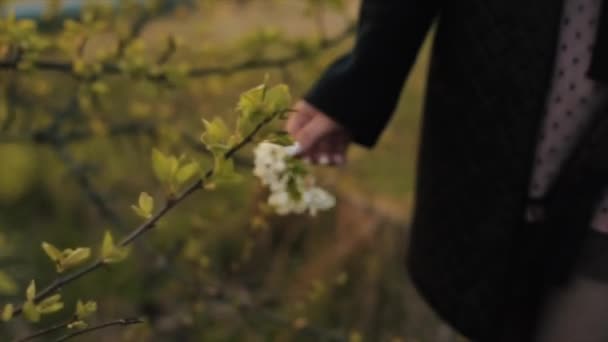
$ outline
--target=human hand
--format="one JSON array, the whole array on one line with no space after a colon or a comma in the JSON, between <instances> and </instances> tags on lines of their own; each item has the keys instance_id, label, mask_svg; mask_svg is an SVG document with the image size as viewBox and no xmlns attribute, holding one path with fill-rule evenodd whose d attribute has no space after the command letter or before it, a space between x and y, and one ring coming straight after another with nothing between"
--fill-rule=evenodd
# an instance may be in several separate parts
<instances>
[{"instance_id":1,"label":"human hand","mask_svg":"<svg viewBox=\"0 0 608 342\"><path fill-rule=\"evenodd\" d=\"M291 114L286 124L286 131L298 142L300 149L298 155L305 160L310 160L311 162L323 165L343 165L346 161L346 153L351 141L351 137L349 133L345 128L325 114L310 104L302 100L295 105L295 113Z\"/></svg>"}]
</instances>

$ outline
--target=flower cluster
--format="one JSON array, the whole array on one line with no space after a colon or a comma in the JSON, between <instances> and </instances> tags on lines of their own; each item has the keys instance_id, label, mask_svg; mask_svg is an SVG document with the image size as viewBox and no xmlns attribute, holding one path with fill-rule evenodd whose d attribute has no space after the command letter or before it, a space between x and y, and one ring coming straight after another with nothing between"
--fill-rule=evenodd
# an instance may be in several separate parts
<instances>
[{"instance_id":1,"label":"flower cluster","mask_svg":"<svg viewBox=\"0 0 608 342\"><path fill-rule=\"evenodd\" d=\"M316 215L318 211L327 210L335 206L335 197L323 189L315 185L315 179L308 171L303 162L294 157L298 149L296 145L284 146L268 142L262 142L255 148L255 164L254 173L261 181L263 185L268 186L271 192L267 203L276 210L276 214L285 215L293 213L300 214L307 212L312 216Z\"/></svg>"}]
</instances>

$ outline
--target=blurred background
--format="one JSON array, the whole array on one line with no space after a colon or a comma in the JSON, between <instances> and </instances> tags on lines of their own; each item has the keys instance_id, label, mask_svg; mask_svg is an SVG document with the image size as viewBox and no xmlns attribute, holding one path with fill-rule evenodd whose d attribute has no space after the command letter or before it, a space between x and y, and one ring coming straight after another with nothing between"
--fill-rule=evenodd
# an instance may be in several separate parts
<instances>
[{"instance_id":1,"label":"blurred background","mask_svg":"<svg viewBox=\"0 0 608 342\"><path fill-rule=\"evenodd\" d=\"M25 287L34 278L40 288L56 279L53 265L39 246L43 240L60 247L89 246L96 250L106 229L122 237L142 221L130 209L141 191L160 197L149 156L152 148L190 156L204 163L209 159L198 139L203 129L201 118L223 117L233 123L238 94L262 82L267 73L271 84L287 83L296 98L304 93L332 60L350 49L359 0L321 0L59 1L0 1L0 269L0 304L23 301ZM85 276L61 290L67 309L33 324L19 318L0 324L0 340L6 341L67 320L77 299L98 301L98 311L90 320L90 325L124 317L145 317L146 324L102 330L73 340L88 341L464 341L441 323L413 290L403 265L412 210L417 146L428 51L427 43L405 88L399 108L376 149L370 151L355 147L349 153L349 165L338 169L319 167L315 171L320 182L338 196L337 208L316 218L273 216L264 205L266 194L251 173L251 149L238 154L238 168L245 177L241 184L195 194L163 219L158 227L136 243L128 260Z\"/></svg>"}]
</instances>

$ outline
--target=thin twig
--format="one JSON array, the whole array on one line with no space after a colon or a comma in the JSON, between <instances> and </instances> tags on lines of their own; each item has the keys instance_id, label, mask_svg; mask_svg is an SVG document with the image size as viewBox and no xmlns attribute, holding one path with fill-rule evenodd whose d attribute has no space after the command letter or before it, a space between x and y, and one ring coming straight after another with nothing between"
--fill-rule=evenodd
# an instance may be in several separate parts
<instances>
[{"instance_id":1,"label":"thin twig","mask_svg":"<svg viewBox=\"0 0 608 342\"><path fill-rule=\"evenodd\" d=\"M170 34L167 38L167 45L165 49L160 55L157 59L156 63L158 64L156 65L163 65L169 62L170 58L174 55L177 50L177 44L174 36Z\"/></svg>"},{"instance_id":2,"label":"thin twig","mask_svg":"<svg viewBox=\"0 0 608 342\"><path fill-rule=\"evenodd\" d=\"M127 47L134 41L139 37L140 37L144 29L147 24L152 18L151 13L144 12L143 14L139 15L131 27L128 36L123 39L119 40L118 45L116 52L116 57L121 58L123 57Z\"/></svg>"},{"instance_id":3,"label":"thin twig","mask_svg":"<svg viewBox=\"0 0 608 342\"><path fill-rule=\"evenodd\" d=\"M98 136L89 128L81 129L77 129L64 133L51 131L49 127L26 134L20 135L4 135L0 136L0 144L5 143L32 143L42 145L67 145L88 140ZM110 124L103 136L108 137L139 135L153 135L156 131L156 125L151 121L134 121L132 122Z\"/></svg>"},{"instance_id":4,"label":"thin twig","mask_svg":"<svg viewBox=\"0 0 608 342\"><path fill-rule=\"evenodd\" d=\"M139 318L126 318L104 323L94 326L79 330L61 337L55 340L55 342L62 342L84 334L103 329L114 326L125 326L144 323L144 320Z\"/></svg>"},{"instance_id":5,"label":"thin twig","mask_svg":"<svg viewBox=\"0 0 608 342\"><path fill-rule=\"evenodd\" d=\"M55 150L60 158L66 166L69 172L90 201L91 201L99 213L101 217L105 218L108 222L116 227L120 230L124 230L125 228L124 224L117 213L108 206L108 202L100 192L95 187L82 166L77 163L67 149L62 145L55 146Z\"/></svg>"},{"instance_id":6,"label":"thin twig","mask_svg":"<svg viewBox=\"0 0 608 342\"><path fill-rule=\"evenodd\" d=\"M65 328L70 324L74 322L74 319L69 319L71 320L56 325L39 331L31 335L21 338L15 339L14 342L23 342L32 340L57 331Z\"/></svg>"}]
</instances>

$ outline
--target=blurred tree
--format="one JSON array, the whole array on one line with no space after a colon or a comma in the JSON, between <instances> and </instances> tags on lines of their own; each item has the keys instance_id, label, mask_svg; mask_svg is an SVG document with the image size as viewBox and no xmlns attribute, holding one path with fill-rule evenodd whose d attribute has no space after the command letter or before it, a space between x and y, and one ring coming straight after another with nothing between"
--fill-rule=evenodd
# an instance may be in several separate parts
<instances>
[{"instance_id":1,"label":"blurred tree","mask_svg":"<svg viewBox=\"0 0 608 342\"><path fill-rule=\"evenodd\" d=\"M158 0L88 1L47 1L42 9L39 2L1 1L3 15L0 21L0 136L0 202L5 213L0 219L0 237L11 241L0 257L22 257L21 263L11 262L0 270L0 295L8 304L2 306L2 319L8 323L0 325L0 337L26 336L22 340L55 335L60 341L108 327L141 323L141 319L114 319L126 316L145 316L148 323L120 334L127 340L248 340L256 338L303 338L347 340L349 334L315 326L307 316L318 302L348 281L343 272L335 280L313 280L309 292L295 299L269 293L255 274L257 247L271 225L270 210L251 196L253 182L232 186L235 169L251 164L241 150L278 129L271 123L288 110L286 95L276 88L253 88L257 101L240 108L236 132L227 132L221 118L212 120L206 113L222 113L232 97L262 71L289 81L296 75L289 68L297 64L313 68L321 53L346 41L354 29L342 1L308 1L300 5L301 15L313 22L314 33L298 37L269 26L248 30L229 41L210 33L222 21L210 22L233 2L246 7L245 1L162 1ZM142 187L147 189L155 176L164 189L141 194L133 209L145 222L138 225L127 210ZM327 10L344 19L341 31L329 33L324 21ZM84 307L98 307L95 302L82 303L79 298L99 297L100 318L85 318ZM209 192L203 202L181 208L183 200L204 187ZM156 226L156 233L136 246L138 252L127 259L128 245ZM77 247L62 249L54 246L90 246L101 240L101 232L111 230L125 237L117 241L107 232L99 248ZM41 321L42 329L14 323L21 314L31 322ZM202 143L198 140L200 115L208 118ZM124 263L112 269L112 277L97 271L119 261ZM256 6L281 6L270 0L256 2ZM43 284L42 279L53 279L53 270L65 275ZM181 214L164 218L176 208ZM43 250L30 250L44 241ZM27 224L25 229L5 228ZM158 148L150 158L150 148ZM184 152L193 157L179 157Z\"/></svg>"}]
</instances>

